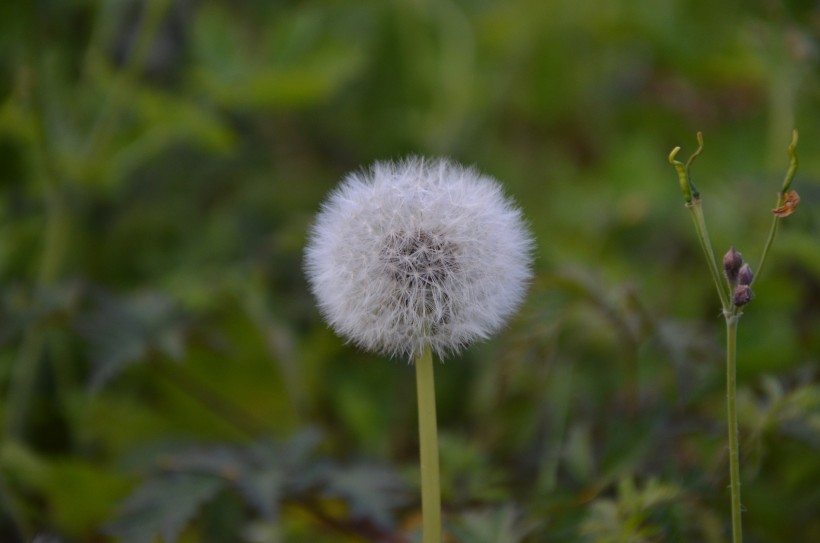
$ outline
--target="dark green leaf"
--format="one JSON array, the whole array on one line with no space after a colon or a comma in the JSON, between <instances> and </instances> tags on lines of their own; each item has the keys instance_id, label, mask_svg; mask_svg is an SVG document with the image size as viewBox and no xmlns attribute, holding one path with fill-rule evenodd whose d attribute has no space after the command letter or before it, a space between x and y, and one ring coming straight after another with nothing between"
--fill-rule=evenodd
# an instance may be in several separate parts
<instances>
[{"instance_id":1,"label":"dark green leaf","mask_svg":"<svg viewBox=\"0 0 820 543\"><path fill-rule=\"evenodd\" d=\"M95 367L90 382L92 389L98 389L115 377L128 366L146 360L151 353L157 352L174 359L180 359L185 351L184 334L185 321L178 308L168 297L152 292L144 292L125 299L119 299L103 294L92 311L79 320L78 329L90 345L92 359Z\"/></svg>"},{"instance_id":2,"label":"dark green leaf","mask_svg":"<svg viewBox=\"0 0 820 543\"><path fill-rule=\"evenodd\" d=\"M207 474L181 473L174 473L152 479L139 488L123 505L119 517L105 528L108 534L118 537L124 543L152 543L158 536L168 543L175 541L186 524L196 513L200 506L211 499L225 487L226 480Z\"/></svg>"},{"instance_id":3,"label":"dark green leaf","mask_svg":"<svg viewBox=\"0 0 820 543\"><path fill-rule=\"evenodd\" d=\"M322 490L328 495L345 499L349 506L353 518L371 521L377 526L386 530L393 526L393 509L407 504L409 499L409 490L405 482L393 470L381 466L360 465L349 467L333 467L327 475L326 487Z\"/></svg>"}]
</instances>

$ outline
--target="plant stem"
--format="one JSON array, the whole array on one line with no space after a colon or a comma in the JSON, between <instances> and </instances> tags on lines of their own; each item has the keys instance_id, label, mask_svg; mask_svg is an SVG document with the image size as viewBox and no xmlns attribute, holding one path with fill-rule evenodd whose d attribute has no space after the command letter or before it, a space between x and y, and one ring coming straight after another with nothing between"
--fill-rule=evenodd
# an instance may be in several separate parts
<instances>
[{"instance_id":1,"label":"plant stem","mask_svg":"<svg viewBox=\"0 0 820 543\"><path fill-rule=\"evenodd\" d=\"M695 198L690 202L685 205L692 216L698 239L706 258L711 275L719 296L724 313L728 315L731 307L729 296L724 288L722 279L707 230L702 210L701 202L700 198Z\"/></svg>"},{"instance_id":2,"label":"plant stem","mask_svg":"<svg viewBox=\"0 0 820 543\"><path fill-rule=\"evenodd\" d=\"M793 128L791 142L788 148L788 152L790 159L790 163L784 178L781 191L778 194L776 209L784 204L786 200L786 195L790 188L798 167L798 157L796 151L798 140L798 131ZM776 234L780 217L775 215L770 229L756 273L752 280L752 285L761 272Z\"/></svg>"},{"instance_id":3,"label":"plant stem","mask_svg":"<svg viewBox=\"0 0 820 543\"><path fill-rule=\"evenodd\" d=\"M755 280L760 274L776 235L779 222L779 218L775 216L773 219L767 240L765 244L759 264L756 272L752 279L752 282L750 286L753 286ZM781 196L778 201L779 202L783 201Z\"/></svg>"},{"instance_id":4,"label":"plant stem","mask_svg":"<svg viewBox=\"0 0 820 543\"><path fill-rule=\"evenodd\" d=\"M417 385L417 394L419 425L423 534L423 543L441 543L441 503L439 473L439 455L437 431L436 406L433 361L430 346L426 345L422 354L415 361Z\"/></svg>"},{"instance_id":5,"label":"plant stem","mask_svg":"<svg viewBox=\"0 0 820 543\"><path fill-rule=\"evenodd\" d=\"M729 450L731 504L731 516L733 543L742 543L741 499L737 410L736 399L737 334L738 322L742 312L739 306L735 306L732 291L736 285L731 280L727 291L724 285L718 263L713 251L703 215L699 193L692 183L689 171L692 162L703 150L703 138L699 131L697 135L699 146L685 164L675 159L681 147L675 147L668 156L669 163L675 168L686 205L692 216L697 236L707 261L710 272L720 298L727 329L727 418ZM799 201L797 193L789 190L797 169L798 161L796 150L798 139L798 131L793 129L791 142L788 148L790 163L779 194L777 206L773 211L775 215L763 251L760 263L748 286L759 276L777 232L779 219L791 214Z\"/></svg>"},{"instance_id":6,"label":"plant stem","mask_svg":"<svg viewBox=\"0 0 820 543\"><path fill-rule=\"evenodd\" d=\"M742 543L741 503L739 456L738 429L736 398L736 368L737 332L740 315L734 313L726 316L727 334L727 415L729 450L730 478L732 530L733 536L733 543Z\"/></svg>"}]
</instances>

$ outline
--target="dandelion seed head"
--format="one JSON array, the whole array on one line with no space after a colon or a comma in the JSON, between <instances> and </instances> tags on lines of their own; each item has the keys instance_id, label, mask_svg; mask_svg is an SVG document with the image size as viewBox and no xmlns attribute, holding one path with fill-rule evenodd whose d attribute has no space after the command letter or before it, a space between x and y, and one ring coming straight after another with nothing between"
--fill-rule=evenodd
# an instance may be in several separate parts
<instances>
[{"instance_id":1,"label":"dandelion seed head","mask_svg":"<svg viewBox=\"0 0 820 543\"><path fill-rule=\"evenodd\" d=\"M413 157L400 162L378 162L368 170L349 174L326 200L312 228L305 254L305 269L322 315L338 334L367 350L413 360L428 343L440 358L457 352L475 340L484 339L500 328L521 303L531 276L531 255L533 243L519 210L503 194L499 184L489 177L445 159L432 160Z\"/></svg>"}]
</instances>

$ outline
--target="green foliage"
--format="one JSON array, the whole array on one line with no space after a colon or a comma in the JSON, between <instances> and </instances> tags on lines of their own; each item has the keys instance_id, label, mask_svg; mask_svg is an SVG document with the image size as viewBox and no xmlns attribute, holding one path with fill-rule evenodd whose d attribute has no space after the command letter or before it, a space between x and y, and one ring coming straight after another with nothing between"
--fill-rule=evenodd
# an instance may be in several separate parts
<instances>
[{"instance_id":1,"label":"green foliage","mask_svg":"<svg viewBox=\"0 0 820 543\"><path fill-rule=\"evenodd\" d=\"M817 5L810 2L748 2L728 10L717 2L467 1L236 2L171 0L103 1L0 2L0 490L0 540L265 542L412 541L420 534L414 368L359 352L325 329L300 271L305 234L322 198L346 172L380 159L415 153L450 156L496 176L524 209L538 240L536 274L525 308L500 336L436 367L445 527L458 542L726 541L729 529L720 308L666 160L669 150L702 129L707 145L694 173L716 249L737 245L752 264L769 227L791 128L800 129L799 209L783 222L738 335L738 390L745 532L749 541L820 541L820 426L818 422L820 253L817 249L820 155Z\"/></svg>"},{"instance_id":2,"label":"green foliage","mask_svg":"<svg viewBox=\"0 0 820 543\"><path fill-rule=\"evenodd\" d=\"M533 524L523 520L523 515L510 506L482 511L469 511L464 513L451 528L458 541L466 543L516 543L524 541L534 528Z\"/></svg>"},{"instance_id":3,"label":"green foliage","mask_svg":"<svg viewBox=\"0 0 820 543\"><path fill-rule=\"evenodd\" d=\"M338 500L343 504L351 523L365 525L375 533L387 533L394 528L393 516L395 510L406 504L408 495L406 485L391 469L371 464L341 466L316 457L315 450L318 440L316 432L305 432L282 444L262 440L247 447L222 445L216 446L187 446L166 448L150 478L144 483L123 503L117 519L107 526L106 532L130 543L152 542L159 536L166 541L176 541L181 531L204 504L214 499L217 494L232 490L263 519L278 520L283 503L299 506L317 517L329 519L325 503Z\"/></svg>"},{"instance_id":4,"label":"green foliage","mask_svg":"<svg viewBox=\"0 0 820 543\"><path fill-rule=\"evenodd\" d=\"M139 293L129 300L113 300L101 297L100 303L78 322L78 330L88 343L94 368L90 384L96 388L113 378L127 366L145 360L152 351L173 359L180 359L184 353L182 321L170 300L158 293Z\"/></svg>"},{"instance_id":5,"label":"green foliage","mask_svg":"<svg viewBox=\"0 0 820 543\"><path fill-rule=\"evenodd\" d=\"M657 526L647 525L647 518L652 510L674 500L679 493L676 488L650 480L645 487L639 491L632 480L624 479L618 483L618 500L604 499L596 500L591 506L587 517L580 527L581 532L588 540L603 543L636 543L650 541L661 534Z\"/></svg>"},{"instance_id":6,"label":"green foliage","mask_svg":"<svg viewBox=\"0 0 820 543\"><path fill-rule=\"evenodd\" d=\"M176 541L181 530L191 519L203 502L212 499L222 486L222 481L213 477L191 474L178 474L159 480L151 480L140 488L123 506L121 518L108 527L107 531L126 543L150 543L160 536L166 541Z\"/></svg>"}]
</instances>

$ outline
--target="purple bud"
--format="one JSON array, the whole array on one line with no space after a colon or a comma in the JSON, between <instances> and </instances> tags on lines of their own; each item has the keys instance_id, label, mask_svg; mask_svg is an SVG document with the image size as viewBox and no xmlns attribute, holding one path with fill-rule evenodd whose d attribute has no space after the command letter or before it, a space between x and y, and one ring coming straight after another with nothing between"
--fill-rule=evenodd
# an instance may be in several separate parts
<instances>
[{"instance_id":1,"label":"purple bud","mask_svg":"<svg viewBox=\"0 0 820 543\"><path fill-rule=\"evenodd\" d=\"M740 269L737 277L737 281L739 285L751 285L754 277L754 273L753 272L748 264L744 264Z\"/></svg>"},{"instance_id":2,"label":"purple bud","mask_svg":"<svg viewBox=\"0 0 820 543\"><path fill-rule=\"evenodd\" d=\"M753 297L753 293L751 287L747 285L740 285L734 290L733 297L733 304L739 307L744 305L751 301Z\"/></svg>"},{"instance_id":3,"label":"purple bud","mask_svg":"<svg viewBox=\"0 0 820 543\"><path fill-rule=\"evenodd\" d=\"M734 286L738 280L738 274L743 264L742 255L732 246L729 251L724 255L723 260L724 273L730 285Z\"/></svg>"}]
</instances>

